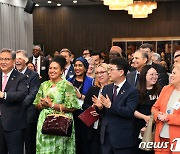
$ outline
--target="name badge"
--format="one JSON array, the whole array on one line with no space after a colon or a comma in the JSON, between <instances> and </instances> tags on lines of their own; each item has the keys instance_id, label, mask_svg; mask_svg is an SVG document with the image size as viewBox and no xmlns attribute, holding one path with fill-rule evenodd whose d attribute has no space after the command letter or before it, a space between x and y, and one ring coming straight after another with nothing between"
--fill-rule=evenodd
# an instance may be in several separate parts
<instances>
[{"instance_id":1,"label":"name badge","mask_svg":"<svg viewBox=\"0 0 180 154\"><path fill-rule=\"evenodd\" d=\"M46 68L47 67L43 66L42 65L41 70L45 70Z\"/></svg>"},{"instance_id":2,"label":"name badge","mask_svg":"<svg viewBox=\"0 0 180 154\"><path fill-rule=\"evenodd\" d=\"M180 102L178 101L173 105L173 109L178 110L180 107Z\"/></svg>"}]
</instances>

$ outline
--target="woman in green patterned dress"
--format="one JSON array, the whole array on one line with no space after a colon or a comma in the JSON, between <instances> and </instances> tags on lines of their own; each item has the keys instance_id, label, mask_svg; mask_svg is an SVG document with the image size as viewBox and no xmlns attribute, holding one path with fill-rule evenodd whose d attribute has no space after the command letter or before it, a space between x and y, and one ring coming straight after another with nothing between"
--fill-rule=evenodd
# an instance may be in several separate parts
<instances>
[{"instance_id":1,"label":"woman in green patterned dress","mask_svg":"<svg viewBox=\"0 0 180 154\"><path fill-rule=\"evenodd\" d=\"M66 137L51 135L46 135L41 133L43 123L47 115L55 112L58 113L61 111L65 112L65 114L69 116L73 119L72 113L75 109L79 109L80 108L77 101L75 90L71 84L67 81L61 77L63 73L63 71L65 67L66 61L64 57L60 56L54 58L50 64L49 68L49 72L48 72L50 80L43 82L40 87L33 104L40 110L41 110L40 113L38 121L37 129L36 146L36 153L39 154L75 154L75 139L74 122L71 137Z\"/></svg>"}]
</instances>

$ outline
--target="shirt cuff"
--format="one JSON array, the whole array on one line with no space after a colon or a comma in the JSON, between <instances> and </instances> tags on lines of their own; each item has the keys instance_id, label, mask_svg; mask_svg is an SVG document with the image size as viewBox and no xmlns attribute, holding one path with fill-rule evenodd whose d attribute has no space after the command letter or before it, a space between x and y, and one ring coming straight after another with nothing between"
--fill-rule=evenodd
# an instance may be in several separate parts
<instances>
[{"instance_id":1,"label":"shirt cuff","mask_svg":"<svg viewBox=\"0 0 180 154\"><path fill-rule=\"evenodd\" d=\"M7 94L8 93L4 92L3 100L4 98L6 101L7 95Z\"/></svg>"}]
</instances>

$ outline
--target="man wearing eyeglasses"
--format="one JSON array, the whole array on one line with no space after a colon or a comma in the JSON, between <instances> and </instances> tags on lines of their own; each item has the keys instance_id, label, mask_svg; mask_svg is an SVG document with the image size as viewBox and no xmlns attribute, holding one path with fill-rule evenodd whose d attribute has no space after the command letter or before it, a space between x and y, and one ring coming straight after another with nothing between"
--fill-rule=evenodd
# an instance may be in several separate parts
<instances>
[{"instance_id":1,"label":"man wearing eyeglasses","mask_svg":"<svg viewBox=\"0 0 180 154\"><path fill-rule=\"evenodd\" d=\"M27 84L28 82L26 76L25 76L19 72L14 69L16 55L15 52L10 49L2 49L0 53L0 70L1 68L0 75L0 154L23 154L23 130L26 126L26 115L23 104L23 101L26 96L28 92Z\"/></svg>"},{"instance_id":2,"label":"man wearing eyeglasses","mask_svg":"<svg viewBox=\"0 0 180 154\"><path fill-rule=\"evenodd\" d=\"M134 154L134 151L136 143L135 125L134 112L138 104L138 92L136 88L131 86L126 80L126 75L128 71L128 63L125 59L121 58L115 58L110 61L109 67L110 65L109 78L113 83L108 85L103 88L102 93L99 98L93 98L94 102L94 105L98 107L97 111L102 115L101 132L100 140L101 140L103 154Z\"/></svg>"},{"instance_id":3,"label":"man wearing eyeglasses","mask_svg":"<svg viewBox=\"0 0 180 154\"><path fill-rule=\"evenodd\" d=\"M91 54L93 50L88 48L84 48L82 54L83 57L87 59L88 58L90 57L90 53Z\"/></svg>"},{"instance_id":4,"label":"man wearing eyeglasses","mask_svg":"<svg viewBox=\"0 0 180 154\"><path fill-rule=\"evenodd\" d=\"M122 49L118 46L112 46L109 53L109 61L110 61L115 58L122 57Z\"/></svg>"}]
</instances>

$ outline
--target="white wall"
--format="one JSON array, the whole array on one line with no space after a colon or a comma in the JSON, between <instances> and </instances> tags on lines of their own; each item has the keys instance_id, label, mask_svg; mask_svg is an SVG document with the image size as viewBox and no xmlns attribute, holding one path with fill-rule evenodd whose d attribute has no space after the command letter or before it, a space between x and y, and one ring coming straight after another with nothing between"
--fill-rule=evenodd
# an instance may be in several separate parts
<instances>
[{"instance_id":1,"label":"white wall","mask_svg":"<svg viewBox=\"0 0 180 154\"><path fill-rule=\"evenodd\" d=\"M10 48L14 50L22 49L27 51L29 56L33 55L32 54L33 42L33 18L32 14L29 14L24 11L24 8L27 2L27 0L0 0L0 50L3 48Z\"/></svg>"},{"instance_id":2,"label":"white wall","mask_svg":"<svg viewBox=\"0 0 180 154\"><path fill-rule=\"evenodd\" d=\"M27 0L0 0L0 2L12 5L22 7L24 8L27 2Z\"/></svg>"}]
</instances>

